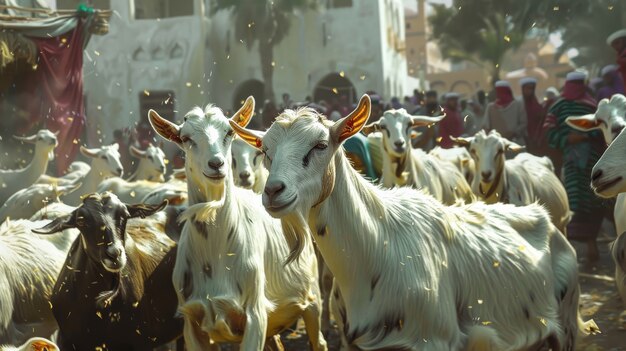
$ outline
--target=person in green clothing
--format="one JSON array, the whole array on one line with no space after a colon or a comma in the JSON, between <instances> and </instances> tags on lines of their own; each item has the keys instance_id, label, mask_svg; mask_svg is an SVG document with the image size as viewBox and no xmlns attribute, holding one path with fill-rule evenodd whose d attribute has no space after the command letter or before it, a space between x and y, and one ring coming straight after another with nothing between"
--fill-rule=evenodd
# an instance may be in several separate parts
<instances>
[{"instance_id":1,"label":"person in green clothing","mask_svg":"<svg viewBox=\"0 0 626 351\"><path fill-rule=\"evenodd\" d=\"M544 126L547 130L548 141L550 146L563 152L563 180L568 196L570 209L574 212L572 219L567 228L567 235L570 240L582 241L587 243L587 257L590 262L598 259L598 250L596 240L605 212L603 201L594 194L590 187L591 173L593 167L604 151L605 147L601 134L580 132L573 129L566 124L567 117L595 113L597 105L595 99L588 93L585 83L586 75L581 72L571 72L566 76L566 81L560 97L549 109Z\"/></svg>"}]
</instances>

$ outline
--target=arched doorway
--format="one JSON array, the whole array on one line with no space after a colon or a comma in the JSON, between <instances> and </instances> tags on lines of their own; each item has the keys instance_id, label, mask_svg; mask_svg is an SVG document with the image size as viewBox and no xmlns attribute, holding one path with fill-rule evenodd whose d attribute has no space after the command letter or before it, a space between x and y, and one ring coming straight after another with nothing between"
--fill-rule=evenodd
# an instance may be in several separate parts
<instances>
[{"instance_id":1,"label":"arched doorway","mask_svg":"<svg viewBox=\"0 0 626 351\"><path fill-rule=\"evenodd\" d=\"M345 99L349 102L352 103L356 102L356 89L349 79L337 73L331 73L322 78L316 85L314 89L313 98L315 102L319 102L323 100L330 104L336 99L340 100Z\"/></svg>"},{"instance_id":2,"label":"arched doorway","mask_svg":"<svg viewBox=\"0 0 626 351\"><path fill-rule=\"evenodd\" d=\"M237 111L242 105L246 98L251 95L255 98L256 104L257 109L262 107L265 100L264 89L264 83L256 79L249 79L239 84L234 93L233 98L233 111Z\"/></svg>"}]
</instances>

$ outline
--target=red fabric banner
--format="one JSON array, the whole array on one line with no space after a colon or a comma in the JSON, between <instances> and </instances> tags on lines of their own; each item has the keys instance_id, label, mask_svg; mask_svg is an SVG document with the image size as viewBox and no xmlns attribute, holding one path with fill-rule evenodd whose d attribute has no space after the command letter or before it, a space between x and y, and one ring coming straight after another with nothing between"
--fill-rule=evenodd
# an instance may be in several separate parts
<instances>
[{"instance_id":1,"label":"red fabric banner","mask_svg":"<svg viewBox=\"0 0 626 351\"><path fill-rule=\"evenodd\" d=\"M37 68L34 77L39 85L42 93L42 110L46 128L54 132L59 132L58 140L59 144L55 151L56 157L57 174L63 174L69 165L75 158L81 143L79 139L85 124L85 114L83 96L83 79L82 75L83 59L83 24L79 21L78 25L72 30L58 37L44 38L30 38L38 47L38 59Z\"/></svg>"}]
</instances>

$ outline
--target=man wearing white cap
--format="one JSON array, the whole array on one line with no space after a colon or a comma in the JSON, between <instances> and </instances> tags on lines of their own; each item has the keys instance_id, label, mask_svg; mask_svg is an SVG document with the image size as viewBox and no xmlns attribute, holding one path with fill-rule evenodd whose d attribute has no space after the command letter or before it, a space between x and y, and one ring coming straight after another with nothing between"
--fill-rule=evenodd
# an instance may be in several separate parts
<instances>
[{"instance_id":1,"label":"man wearing white cap","mask_svg":"<svg viewBox=\"0 0 626 351\"><path fill-rule=\"evenodd\" d=\"M624 83L621 76L619 72L619 67L614 64L605 66L601 71L602 77L602 85L597 91L596 97L598 101L604 98L610 99L614 94L624 94Z\"/></svg>"},{"instance_id":2,"label":"man wearing white cap","mask_svg":"<svg viewBox=\"0 0 626 351\"><path fill-rule=\"evenodd\" d=\"M485 122L485 130L488 131L494 129L499 132L502 136L521 145L525 145L527 136L527 119L523 104L521 101L514 98L510 83L501 79L495 83L496 100L487 106Z\"/></svg>"},{"instance_id":3,"label":"man wearing white cap","mask_svg":"<svg viewBox=\"0 0 626 351\"><path fill-rule=\"evenodd\" d=\"M607 45L611 46L616 51L618 55L617 62L622 79L623 82L626 82L626 29L621 29L611 34L607 39Z\"/></svg>"},{"instance_id":4,"label":"man wearing white cap","mask_svg":"<svg viewBox=\"0 0 626 351\"><path fill-rule=\"evenodd\" d=\"M595 196L589 185L593 167L603 152L605 147L601 136L598 132L586 133L577 131L568 126L566 122L567 117L591 114L596 111L596 101L588 92L585 84L586 74L579 72L570 72L566 78L566 82L561 94L561 98L553 104L547 115L545 125L550 146L563 151L563 165L564 185L567 192L570 209L574 212L572 219L567 228L567 235L570 240L582 241L587 243L587 258L591 261L598 260L598 251L596 240L604 215L604 208L601 199Z\"/></svg>"}]
</instances>

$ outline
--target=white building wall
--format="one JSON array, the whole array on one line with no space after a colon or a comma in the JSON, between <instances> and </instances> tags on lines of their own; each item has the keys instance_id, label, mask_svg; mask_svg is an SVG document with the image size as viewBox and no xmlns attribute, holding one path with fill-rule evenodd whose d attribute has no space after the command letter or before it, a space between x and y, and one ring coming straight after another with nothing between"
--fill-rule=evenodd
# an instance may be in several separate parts
<instances>
[{"instance_id":1,"label":"white building wall","mask_svg":"<svg viewBox=\"0 0 626 351\"><path fill-rule=\"evenodd\" d=\"M90 144L110 143L114 130L128 127L140 121L139 95L145 91L174 90L177 119L194 106L212 102L226 110L232 110L235 90L242 83L250 79L262 80L257 43L250 50L236 37L230 13L223 11L209 18L205 14L205 0L194 0L195 12L193 16L168 18L157 20L134 20L132 0L111 0L111 7L115 12L110 21L110 32L104 36L93 36L87 48L84 65L85 88ZM388 28L395 32L396 40L404 43L404 10L401 0L354 0L352 8L324 8L299 14L293 19L289 34L275 49L274 91L278 102L282 93L288 92L297 102L312 94L317 83L328 74L342 72L355 86L357 97L370 89L382 93L387 101L391 96L406 94L406 57L396 49L388 37Z\"/></svg>"}]
</instances>

